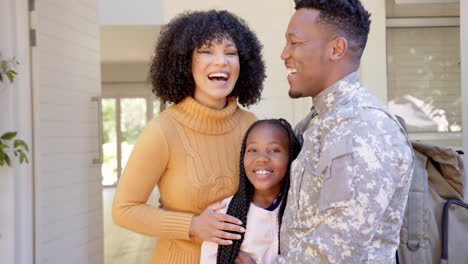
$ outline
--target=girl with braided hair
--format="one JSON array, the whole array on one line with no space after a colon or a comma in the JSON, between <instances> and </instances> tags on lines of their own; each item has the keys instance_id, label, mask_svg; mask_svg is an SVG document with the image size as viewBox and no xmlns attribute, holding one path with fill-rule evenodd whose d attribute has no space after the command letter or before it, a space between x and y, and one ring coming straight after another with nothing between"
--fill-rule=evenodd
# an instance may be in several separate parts
<instances>
[{"instance_id":1,"label":"girl with braided hair","mask_svg":"<svg viewBox=\"0 0 468 264\"><path fill-rule=\"evenodd\" d=\"M272 263L278 254L279 244L279 230L283 213L287 202L287 194L290 183L289 173L291 163L297 156L301 147L295 136L290 124L285 119L269 119L267 120L259 120L252 124L245 134L242 143L240 155L240 183L237 192L232 196L225 199L222 203L229 204L226 213L241 220L247 232L241 234L241 240L233 240L233 244L225 246L206 241L202 243L201 259L200 263L205 264L215 263L220 264L233 264L241 249L255 259L256 263ZM217 212L225 213L227 209L223 208Z\"/></svg>"}]
</instances>

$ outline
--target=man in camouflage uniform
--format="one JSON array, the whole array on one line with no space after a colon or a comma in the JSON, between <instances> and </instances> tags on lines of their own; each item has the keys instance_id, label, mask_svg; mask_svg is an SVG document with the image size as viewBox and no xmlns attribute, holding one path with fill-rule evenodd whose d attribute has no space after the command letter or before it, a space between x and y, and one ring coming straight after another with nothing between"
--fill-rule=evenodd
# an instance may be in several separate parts
<instances>
[{"instance_id":1,"label":"man in camouflage uniform","mask_svg":"<svg viewBox=\"0 0 468 264\"><path fill-rule=\"evenodd\" d=\"M297 136L303 140L303 148L297 159L292 163L291 184L280 234L280 255L276 263L394 263L396 250L399 243L399 235L408 194L413 166L413 152L405 132L383 103L362 86L357 71L366 42L370 24L369 15L358 0L295 0L296 10L291 19L286 33L287 43L281 55L288 69L289 95L293 98L311 96L314 104L310 113L296 128Z\"/></svg>"},{"instance_id":2,"label":"man in camouflage uniform","mask_svg":"<svg viewBox=\"0 0 468 264\"><path fill-rule=\"evenodd\" d=\"M339 263L350 264L373 263L395 263L395 253L399 243L399 235L407 200L414 160L412 149L405 132L383 103L369 92L361 83L357 71L362 53L365 47L370 26L369 15L358 0L295 0L296 10L289 23L286 35L287 43L281 56L288 70L289 94L291 98L312 97L313 107L308 116L296 126L296 134L303 143L302 151L292 165L290 188L280 234L280 255L275 263ZM237 263L253 263L250 257L241 251Z\"/></svg>"}]
</instances>

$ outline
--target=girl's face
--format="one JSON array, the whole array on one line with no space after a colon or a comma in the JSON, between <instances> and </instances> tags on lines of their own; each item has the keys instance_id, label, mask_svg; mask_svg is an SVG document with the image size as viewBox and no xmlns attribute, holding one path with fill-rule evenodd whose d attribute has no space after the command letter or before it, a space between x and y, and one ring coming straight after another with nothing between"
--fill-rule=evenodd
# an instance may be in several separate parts
<instances>
[{"instance_id":1,"label":"girl's face","mask_svg":"<svg viewBox=\"0 0 468 264\"><path fill-rule=\"evenodd\" d=\"M258 125L252 129L246 141L246 148L243 161L246 174L249 180L255 188L255 193L260 192L265 194L276 195L280 192L283 179L287 171L289 159L289 140L285 131L273 124L264 123Z\"/></svg>"},{"instance_id":2,"label":"girl's face","mask_svg":"<svg viewBox=\"0 0 468 264\"><path fill-rule=\"evenodd\" d=\"M199 48L195 48L192 55L192 72L195 83L195 87L194 98L202 104L215 109L221 109L225 107L227 101L226 98L233 90L239 75L240 68L238 52L236 47L232 40L228 39L224 39L221 41L212 41L204 45Z\"/></svg>"}]
</instances>

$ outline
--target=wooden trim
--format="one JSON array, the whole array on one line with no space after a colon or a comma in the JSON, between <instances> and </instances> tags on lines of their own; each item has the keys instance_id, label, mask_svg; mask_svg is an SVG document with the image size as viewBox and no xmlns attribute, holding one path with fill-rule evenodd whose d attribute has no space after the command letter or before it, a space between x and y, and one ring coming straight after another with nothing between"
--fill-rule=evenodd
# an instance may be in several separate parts
<instances>
[{"instance_id":1,"label":"wooden trim","mask_svg":"<svg viewBox=\"0 0 468 264\"><path fill-rule=\"evenodd\" d=\"M428 18L386 18L386 28L401 28L422 27L460 27L460 18L456 17L432 17Z\"/></svg>"}]
</instances>

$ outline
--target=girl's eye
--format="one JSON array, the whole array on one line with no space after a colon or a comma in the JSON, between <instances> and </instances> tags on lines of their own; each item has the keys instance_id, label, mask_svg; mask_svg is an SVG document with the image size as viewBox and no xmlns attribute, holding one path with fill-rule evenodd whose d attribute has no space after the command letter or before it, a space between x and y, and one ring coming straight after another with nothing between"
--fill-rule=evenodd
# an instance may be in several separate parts
<instances>
[{"instance_id":1,"label":"girl's eye","mask_svg":"<svg viewBox=\"0 0 468 264\"><path fill-rule=\"evenodd\" d=\"M277 153L281 151L278 149L271 149L270 152Z\"/></svg>"},{"instance_id":2,"label":"girl's eye","mask_svg":"<svg viewBox=\"0 0 468 264\"><path fill-rule=\"evenodd\" d=\"M253 149L251 148L246 151L248 152L256 152L256 149Z\"/></svg>"},{"instance_id":3,"label":"girl's eye","mask_svg":"<svg viewBox=\"0 0 468 264\"><path fill-rule=\"evenodd\" d=\"M225 54L232 56L238 55L237 54L237 52L228 52Z\"/></svg>"}]
</instances>

